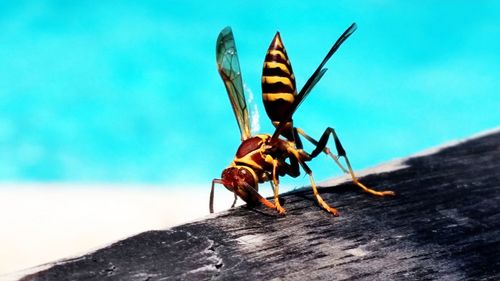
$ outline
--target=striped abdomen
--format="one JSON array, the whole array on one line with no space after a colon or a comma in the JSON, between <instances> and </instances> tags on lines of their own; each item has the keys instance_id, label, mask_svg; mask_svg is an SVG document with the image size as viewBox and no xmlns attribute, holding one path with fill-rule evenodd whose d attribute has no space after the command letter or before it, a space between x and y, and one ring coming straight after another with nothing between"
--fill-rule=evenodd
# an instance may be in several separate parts
<instances>
[{"instance_id":1,"label":"striped abdomen","mask_svg":"<svg viewBox=\"0 0 500 281\"><path fill-rule=\"evenodd\" d=\"M262 81L262 93L264 106L267 114L275 126L285 117L289 109L295 98L296 92L296 86L295 79L292 68L280 36L279 32L277 32L271 43L266 55L263 68ZM293 126L292 119L289 122L281 134L290 140L293 140L292 130Z\"/></svg>"}]
</instances>

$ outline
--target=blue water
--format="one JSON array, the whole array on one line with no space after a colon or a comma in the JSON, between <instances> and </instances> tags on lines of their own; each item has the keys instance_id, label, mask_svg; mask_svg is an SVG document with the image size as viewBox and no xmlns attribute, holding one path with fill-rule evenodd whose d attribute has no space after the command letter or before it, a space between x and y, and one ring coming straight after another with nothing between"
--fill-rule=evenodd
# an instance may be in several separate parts
<instances>
[{"instance_id":1,"label":"blue water","mask_svg":"<svg viewBox=\"0 0 500 281\"><path fill-rule=\"evenodd\" d=\"M336 128L356 170L500 125L500 6L497 1L318 1L301 1L292 6L288 1L254 1L244 4L236 1L1 1L0 6L0 182L91 182L174 184L209 184L231 160L239 143L239 132L222 83L215 67L215 41L219 31L226 25L232 25L237 43L244 81L256 96L262 132L273 132L260 100L260 76L265 52L275 32L280 31L289 55L300 87L316 67L337 37L354 21L358 23L358 29L327 65L329 70L294 117L296 125L318 137L328 125ZM331 160L321 155L311 165L319 181L339 173ZM307 178L302 177L290 183L297 185L307 184Z\"/></svg>"}]
</instances>

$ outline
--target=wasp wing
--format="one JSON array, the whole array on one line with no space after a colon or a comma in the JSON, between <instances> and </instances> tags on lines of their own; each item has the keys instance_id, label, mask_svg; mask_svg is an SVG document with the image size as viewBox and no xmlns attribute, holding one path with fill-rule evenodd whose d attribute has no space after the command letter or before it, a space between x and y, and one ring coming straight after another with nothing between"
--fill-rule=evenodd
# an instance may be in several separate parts
<instances>
[{"instance_id":1,"label":"wasp wing","mask_svg":"<svg viewBox=\"0 0 500 281\"><path fill-rule=\"evenodd\" d=\"M357 29L357 25L354 22L337 40L313 74L312 74L296 97L294 101L290 107L288 112L285 117L281 120L274 133L272 137L274 139L279 137L281 130L283 130L288 120L290 120L298 107L325 73L328 69L323 68L326 63L332 56L347 38Z\"/></svg>"},{"instance_id":2,"label":"wasp wing","mask_svg":"<svg viewBox=\"0 0 500 281\"><path fill-rule=\"evenodd\" d=\"M249 115L243 89L243 85L237 52L232 31L230 27L225 27L220 33L217 39L216 48L216 58L218 70L221 76L225 86L237 121L241 134L241 139L244 140L251 136L250 129Z\"/></svg>"}]
</instances>

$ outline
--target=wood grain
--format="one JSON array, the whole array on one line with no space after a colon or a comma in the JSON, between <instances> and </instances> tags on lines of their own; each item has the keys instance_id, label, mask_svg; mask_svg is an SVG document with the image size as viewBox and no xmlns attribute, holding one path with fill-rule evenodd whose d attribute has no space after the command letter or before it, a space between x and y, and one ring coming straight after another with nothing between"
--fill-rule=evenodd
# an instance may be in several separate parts
<instances>
[{"instance_id":1,"label":"wood grain","mask_svg":"<svg viewBox=\"0 0 500 281\"><path fill-rule=\"evenodd\" d=\"M363 177L362 181L371 187L396 190L396 198L376 198L363 193L351 183L321 189L322 197L340 211L341 217L335 217L320 209L308 188L282 195L288 215L282 217L263 207L250 208L240 207L211 218L162 231L145 232L84 256L56 264L48 269L26 276L21 280L372 280L500 280L500 131L443 149L434 154L411 158L406 161L407 168L395 171Z\"/></svg>"}]
</instances>

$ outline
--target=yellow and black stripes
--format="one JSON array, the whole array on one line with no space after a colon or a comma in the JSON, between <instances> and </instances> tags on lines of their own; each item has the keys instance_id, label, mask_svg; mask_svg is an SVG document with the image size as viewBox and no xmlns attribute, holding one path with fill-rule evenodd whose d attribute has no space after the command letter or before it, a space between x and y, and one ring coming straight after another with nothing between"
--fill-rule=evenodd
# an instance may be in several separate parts
<instances>
[{"instance_id":1,"label":"yellow and black stripes","mask_svg":"<svg viewBox=\"0 0 500 281\"><path fill-rule=\"evenodd\" d=\"M266 111L267 114L275 126L284 118L286 117L290 107L294 101L296 94L296 83L292 68L280 36L279 32L277 32L270 45L265 58L262 76L262 90L263 100ZM290 139L294 139L290 130L284 130L283 135Z\"/></svg>"}]
</instances>

